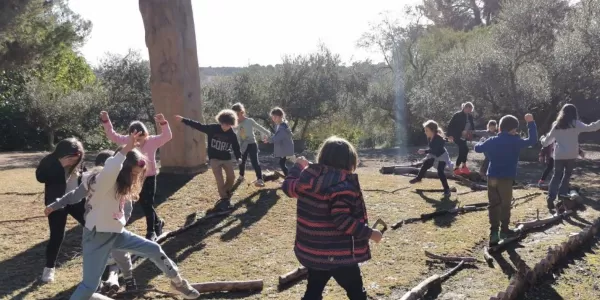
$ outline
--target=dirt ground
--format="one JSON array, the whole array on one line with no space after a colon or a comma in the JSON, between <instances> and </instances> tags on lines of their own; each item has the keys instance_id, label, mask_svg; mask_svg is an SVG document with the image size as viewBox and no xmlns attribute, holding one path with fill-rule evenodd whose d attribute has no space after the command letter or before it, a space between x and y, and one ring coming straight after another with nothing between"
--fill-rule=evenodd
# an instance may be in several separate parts
<instances>
[{"instance_id":1,"label":"dirt ground","mask_svg":"<svg viewBox=\"0 0 600 300\"><path fill-rule=\"evenodd\" d=\"M280 191L273 181L262 189L243 184L238 187L233 199L235 210L231 215L213 220L163 243L164 250L179 266L184 276L193 282L264 279L264 290L253 294L223 293L202 295L202 299L300 299L307 283L302 281L283 290L277 288L277 277L299 266L292 250L295 232L295 203ZM67 299L81 278L80 229L73 219L69 219L65 241L62 246L55 283L42 285L39 280L44 264L45 248L48 236L47 222L43 214L42 185L35 180L34 168L43 153L7 153L0 156L0 248L0 299ZM398 299L408 290L430 275L441 273L453 266L428 260L423 254L424 249L438 254L482 256L482 249L488 237L488 220L486 210L454 216L439 217L426 222L405 225L397 230L389 230L380 244L372 244L373 259L362 265L364 283L371 299ZM506 249L491 268L484 261L467 266L441 285L441 289L430 291L425 299L486 299L505 289L518 263L532 266L545 256L548 247L566 240L570 233L576 232L600 216L600 181L598 177L600 152L596 146L586 146L588 160L579 161L574 177L574 183L584 188L586 209L571 219L542 231L530 234L517 245ZM361 151L361 166L358 171L366 199L370 222L382 217L388 224L425 213L456 206L487 201L486 192L472 192L469 188L450 182L459 190L447 201L437 192L417 192L415 188L430 189L441 188L438 180L426 180L417 186L408 185L409 177L378 174L382 165L403 164L418 159L413 150L386 149ZM215 203L217 195L212 174L208 172L192 177L168 175L158 177L157 213L167 221L165 230L173 230L190 223ZM552 276L526 294L521 299L600 299L600 257L594 244L567 262ZM537 189L515 190L516 205L512 213L512 222L534 219L539 210L541 216L546 216L544 195ZM143 262L133 271L139 286L153 286L162 291L169 291L168 281L151 262ZM519 181L534 182L543 167L536 163L521 163ZM145 234L145 222L140 208L136 206L129 231ZM344 293L332 279L324 293L324 300L345 299ZM171 299L156 292L138 296L119 299ZM276 164L275 159L265 156L260 158L265 167L273 168ZM474 169L482 156L471 154ZM248 180L254 180L251 169L247 174Z\"/></svg>"}]
</instances>

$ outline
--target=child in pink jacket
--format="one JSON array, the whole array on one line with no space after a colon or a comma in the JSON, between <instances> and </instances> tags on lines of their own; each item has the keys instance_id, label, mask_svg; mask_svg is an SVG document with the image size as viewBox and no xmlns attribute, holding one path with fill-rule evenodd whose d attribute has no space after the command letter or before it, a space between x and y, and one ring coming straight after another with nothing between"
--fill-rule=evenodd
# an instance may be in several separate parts
<instances>
[{"instance_id":1,"label":"child in pink jacket","mask_svg":"<svg viewBox=\"0 0 600 300\"><path fill-rule=\"evenodd\" d=\"M130 123L127 132L129 134L135 131L144 133L140 137L138 150L142 153L147 161L147 168L143 185L140 195L139 201L142 206L146 218L147 228L146 238L150 240L154 241L162 234L162 230L164 226L164 220L159 218L154 208L154 202L156 190L156 178L158 171L156 164L156 150L172 139L172 133L168 123L162 113L155 116L156 123L160 125L162 132L158 135L149 135L149 131L143 123L139 121L134 121ZM129 137L126 135L122 135L115 132L112 124L106 111L101 111L101 119L104 130L109 140L119 145L123 145L127 143Z\"/></svg>"}]
</instances>

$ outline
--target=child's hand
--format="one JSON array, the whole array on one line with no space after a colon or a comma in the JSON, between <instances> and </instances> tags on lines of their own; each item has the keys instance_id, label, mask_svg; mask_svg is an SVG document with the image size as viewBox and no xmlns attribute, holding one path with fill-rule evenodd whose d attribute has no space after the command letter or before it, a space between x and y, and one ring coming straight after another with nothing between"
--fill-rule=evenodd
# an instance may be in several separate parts
<instances>
[{"instance_id":1,"label":"child's hand","mask_svg":"<svg viewBox=\"0 0 600 300\"><path fill-rule=\"evenodd\" d=\"M302 168L303 169L305 168L309 165L309 161L304 158L306 157L301 156L296 159L296 164L299 164Z\"/></svg>"},{"instance_id":2,"label":"child's hand","mask_svg":"<svg viewBox=\"0 0 600 300\"><path fill-rule=\"evenodd\" d=\"M175 115L174 118L177 122L181 122L183 119L183 117L179 115Z\"/></svg>"},{"instance_id":3,"label":"child's hand","mask_svg":"<svg viewBox=\"0 0 600 300\"><path fill-rule=\"evenodd\" d=\"M54 209L50 207L46 207L44 210L44 213L47 218L53 211L54 213Z\"/></svg>"},{"instance_id":4,"label":"child's hand","mask_svg":"<svg viewBox=\"0 0 600 300\"><path fill-rule=\"evenodd\" d=\"M425 150L424 149L420 149L416 152L418 152L418 154L425 154Z\"/></svg>"},{"instance_id":5,"label":"child's hand","mask_svg":"<svg viewBox=\"0 0 600 300\"><path fill-rule=\"evenodd\" d=\"M166 122L166 120L163 114L159 113L160 114L155 115L155 120L160 124Z\"/></svg>"},{"instance_id":6,"label":"child's hand","mask_svg":"<svg viewBox=\"0 0 600 300\"><path fill-rule=\"evenodd\" d=\"M379 230L375 229L374 228L370 237L370 239L377 243L379 243L380 242L382 238L382 234Z\"/></svg>"},{"instance_id":7,"label":"child's hand","mask_svg":"<svg viewBox=\"0 0 600 300\"><path fill-rule=\"evenodd\" d=\"M60 162L63 167L71 166L75 164L76 164L79 159L79 156L77 155L69 155L71 156L66 156L59 159Z\"/></svg>"},{"instance_id":8,"label":"child's hand","mask_svg":"<svg viewBox=\"0 0 600 300\"><path fill-rule=\"evenodd\" d=\"M524 117L525 121L528 123L533 122L534 120L534 118L532 114L526 114Z\"/></svg>"},{"instance_id":9,"label":"child's hand","mask_svg":"<svg viewBox=\"0 0 600 300\"><path fill-rule=\"evenodd\" d=\"M104 111L101 111L100 113L100 117L101 121L105 122L109 121L109 119L108 112Z\"/></svg>"},{"instance_id":10,"label":"child's hand","mask_svg":"<svg viewBox=\"0 0 600 300\"><path fill-rule=\"evenodd\" d=\"M124 148L122 149L121 153L125 155L130 151L139 146L138 138L141 136L142 136L142 132L134 131L129 135L129 137L128 142Z\"/></svg>"}]
</instances>

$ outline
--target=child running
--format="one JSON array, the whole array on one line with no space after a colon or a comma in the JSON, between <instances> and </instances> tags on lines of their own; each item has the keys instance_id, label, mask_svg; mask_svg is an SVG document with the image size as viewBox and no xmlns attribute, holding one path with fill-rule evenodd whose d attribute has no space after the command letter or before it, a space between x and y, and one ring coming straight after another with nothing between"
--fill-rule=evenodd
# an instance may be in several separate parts
<instances>
[{"instance_id":1,"label":"child running","mask_svg":"<svg viewBox=\"0 0 600 300\"><path fill-rule=\"evenodd\" d=\"M511 212L511 202L513 198L513 183L517 173L517 168L521 149L534 145L537 141L537 129L532 114L526 114L524 118L527 123L528 129L528 138L523 139L516 133L520 123L517 118L511 115L507 115L501 118L500 123L500 132L497 137L492 137L475 145L474 150L478 153L486 153L489 160L489 167L487 171L488 181L488 189L490 230L489 247L497 245L499 241L515 235L509 227Z\"/></svg>"},{"instance_id":2,"label":"child running","mask_svg":"<svg viewBox=\"0 0 600 300\"><path fill-rule=\"evenodd\" d=\"M539 161L546 165L546 166L539 181L538 182L538 186L542 187L545 183L546 178L554 168L554 160L553 156L554 148L555 144L554 143L550 145L542 148L539 154ZM585 158L585 153L580 147L579 151L579 155L581 158Z\"/></svg>"},{"instance_id":3,"label":"child running","mask_svg":"<svg viewBox=\"0 0 600 300\"><path fill-rule=\"evenodd\" d=\"M316 164L311 164L300 156L281 187L287 196L297 198L297 227L294 251L299 262L308 269L308 277L307 288L303 298L307 300L322 299L322 292L332 276L340 286L345 289L350 300L367 300L367 294L363 284L359 263L369 260L371 256L368 239L378 242L382 239L382 233L368 226L367 213L358 178L355 172L358 162L358 156L354 147L346 140L336 137L330 137L321 145Z\"/></svg>"},{"instance_id":4,"label":"child running","mask_svg":"<svg viewBox=\"0 0 600 300\"><path fill-rule=\"evenodd\" d=\"M272 134L266 129L260 125L253 119L247 117L244 105L241 103L237 103L232 106L232 110L237 113L238 121L237 134L242 155L241 162L239 166L239 176L238 181L243 182L244 180L247 157L250 156L250 160L256 174L257 180L254 182L256 186L261 187L265 186L263 179L261 167L260 168L258 157L258 148L255 135L255 130L263 134L264 137L268 137Z\"/></svg>"},{"instance_id":5,"label":"child running","mask_svg":"<svg viewBox=\"0 0 600 300\"><path fill-rule=\"evenodd\" d=\"M80 183L80 185L75 189L64 195L63 197L48 205L44 211L45 215L48 216L53 212L84 201L81 201L88 196L88 191L84 183ZM133 291L138 289L132 272L133 267L130 257L127 252L124 252L120 250L114 250L110 253L112 258L122 272L126 287L126 291ZM114 156L115 152L110 150L103 150L96 156L95 163L95 167L103 167L108 158ZM131 201L126 201L124 208L124 212L126 224L130 218L133 209ZM111 287L111 288L118 292L119 286ZM122 146L116 151L120 153ZM87 177L87 174L82 175Z\"/></svg>"},{"instance_id":6,"label":"child running","mask_svg":"<svg viewBox=\"0 0 600 300\"><path fill-rule=\"evenodd\" d=\"M294 157L294 149L293 134L287 123L285 116L285 112L279 107L274 107L270 113L272 121L276 124L275 133L274 135L267 139L265 138L265 143L270 142L274 144L274 156L279 158L279 164L285 176L288 176L288 169L286 165L287 160Z\"/></svg>"},{"instance_id":7,"label":"child running","mask_svg":"<svg viewBox=\"0 0 600 300\"><path fill-rule=\"evenodd\" d=\"M81 181L81 177L79 173L79 168L84 156L84 149L82 143L74 137L59 141L53 152L43 158L40 162L36 170L36 178L40 183L44 183L44 195L45 205L48 205L68 192L76 188ZM52 213L47 215L50 232L50 238L46 248L46 265L43 271L41 280L46 283L53 282L55 278L55 264L64 238L67 216L70 215L77 220L79 224L84 225L84 215L85 209L83 203L68 205L56 210Z\"/></svg>"},{"instance_id":8,"label":"child running","mask_svg":"<svg viewBox=\"0 0 600 300\"><path fill-rule=\"evenodd\" d=\"M562 108L550 131L546 136L542 136L540 140L544 148L555 143L553 156L554 162L554 173L548 188L547 207L553 213L555 206L554 202L558 194L564 195L568 194L570 179L580 149L578 139L580 133L600 130L600 120L590 124L585 124L579 120L577 108L572 104L565 104Z\"/></svg>"},{"instance_id":9,"label":"child running","mask_svg":"<svg viewBox=\"0 0 600 300\"><path fill-rule=\"evenodd\" d=\"M86 190L90 191L86 204L85 218L86 222L82 237L83 269L83 280L72 295L70 300L88 300L96 290L99 285L101 277L109 256L112 250L120 250L146 257L154 263L171 281L172 288L181 294L186 299L194 299L200 296L198 291L191 287L187 280L182 279L175 264L168 257L157 243L138 236L124 229L126 223L124 208L127 202L136 201L139 197L139 193L142 187L146 169L146 161L142 154L135 148L139 146L138 142L143 133L134 131L130 135L126 144L121 151L106 160L105 165L102 169L91 173L83 179Z\"/></svg>"},{"instance_id":10,"label":"child running","mask_svg":"<svg viewBox=\"0 0 600 300\"><path fill-rule=\"evenodd\" d=\"M222 110L215 118L218 124L203 124L198 121L191 120L178 115L175 116L175 120L202 132L207 135L208 150L207 150L211 168L216 181L220 199L214 207L219 210L227 210L231 208L231 204L230 200L233 194L232 190L235 178L234 169L234 162L232 162L231 151L233 150L236 160L239 161L241 154L238 139L232 128L237 126L237 114L232 110ZM225 173L225 181L223 177L223 170Z\"/></svg>"},{"instance_id":11,"label":"child running","mask_svg":"<svg viewBox=\"0 0 600 300\"><path fill-rule=\"evenodd\" d=\"M157 114L155 117L156 122L161 128L161 133L158 135L150 135L148 130L144 124L140 121L133 121L129 126L127 131L130 135L134 131L140 132L139 144L140 150L144 156L148 159L148 166L146 175L140 195L140 203L143 209L146 219L146 238L153 241L162 234L164 224L164 220L160 219L155 210L154 205L156 190L156 178L159 172L156 163L156 150L171 140L172 134L169 124L162 114ZM127 141L127 136L116 133L111 122L107 111L101 111L101 119L104 130L109 140L119 145L124 145Z\"/></svg>"},{"instance_id":12,"label":"child running","mask_svg":"<svg viewBox=\"0 0 600 300\"><path fill-rule=\"evenodd\" d=\"M432 120L429 120L423 124L424 130L428 140L429 149L422 149L418 150L418 154L427 154L427 155L416 178L409 181L413 184L420 182L426 174L427 170L434 166L436 167L438 175L443 187L445 197L450 197L451 195L445 172L446 167L452 170L452 163L445 147L444 133L439 127L438 123Z\"/></svg>"},{"instance_id":13,"label":"child running","mask_svg":"<svg viewBox=\"0 0 600 300\"><path fill-rule=\"evenodd\" d=\"M473 135L481 137L481 141L483 141L489 138L497 135L497 122L494 120L489 120L487 124L487 126L486 130L474 130ZM484 159L481 166L480 167L479 174L484 178L486 178L487 170L489 166L489 160L487 156L488 155L484 153Z\"/></svg>"}]
</instances>

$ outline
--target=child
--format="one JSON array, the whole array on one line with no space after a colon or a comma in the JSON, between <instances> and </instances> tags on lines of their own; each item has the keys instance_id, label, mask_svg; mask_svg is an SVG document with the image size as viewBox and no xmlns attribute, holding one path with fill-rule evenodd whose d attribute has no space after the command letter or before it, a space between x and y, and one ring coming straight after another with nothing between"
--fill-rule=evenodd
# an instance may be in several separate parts
<instances>
[{"instance_id":1,"label":"child","mask_svg":"<svg viewBox=\"0 0 600 300\"><path fill-rule=\"evenodd\" d=\"M217 124L205 124L176 115L175 119L180 122L204 133L207 135L208 153L211 168L215 177L220 198L219 202L217 203L216 208L226 210L231 208L230 200L235 177L231 154L231 150L233 150L236 160L239 161L241 154L238 139L232 128L237 125L237 114L232 110L223 110L216 115ZM222 171L225 171L226 177L223 179Z\"/></svg>"},{"instance_id":2,"label":"child","mask_svg":"<svg viewBox=\"0 0 600 300\"><path fill-rule=\"evenodd\" d=\"M538 182L538 186L543 186L547 177L554 167L554 160L553 156L554 148L555 144L554 143L550 145L542 148L539 154L539 162L546 164L546 168L545 168L539 181ZM585 158L585 153L580 147L579 151L579 155L581 158Z\"/></svg>"},{"instance_id":3,"label":"child","mask_svg":"<svg viewBox=\"0 0 600 300\"><path fill-rule=\"evenodd\" d=\"M268 137L271 135L269 131L257 123L254 119L246 117L246 113L244 105L241 103L237 103L232 106L232 110L237 113L238 121L237 134L242 155L242 159L239 168L239 177L238 179L240 182L244 180L246 161L249 154L250 156L251 164L255 171L257 180L254 182L256 186L261 187L265 186L263 179L261 170L258 159L258 149L254 132L256 130L263 134L263 136Z\"/></svg>"},{"instance_id":4,"label":"child","mask_svg":"<svg viewBox=\"0 0 600 300\"><path fill-rule=\"evenodd\" d=\"M83 199L87 197L88 191L85 184L82 183L75 189L71 191L47 206L44 212L46 216L57 210L61 209L67 206L76 204L82 202ZM127 252L125 252L118 250L114 250L110 253L113 259L123 274L123 277L125 281L127 291L137 290L137 286L132 273L133 266L130 257ZM110 150L103 150L96 156L95 163L95 167L103 167L108 158L114 156L115 152ZM124 208L124 213L126 222L130 219L133 208L131 201L126 201ZM122 149L122 145L117 151L118 152ZM116 290L118 290L119 286L116 286Z\"/></svg>"},{"instance_id":5,"label":"child","mask_svg":"<svg viewBox=\"0 0 600 300\"><path fill-rule=\"evenodd\" d=\"M487 125L487 129L485 130L476 130L474 131L474 135L482 137L480 141L484 141L484 140L497 135L497 122L494 120L489 120ZM486 154L484 152L484 159L481 166L480 167L479 173L482 177L486 177L487 170L489 166L489 160Z\"/></svg>"},{"instance_id":6,"label":"child","mask_svg":"<svg viewBox=\"0 0 600 300\"><path fill-rule=\"evenodd\" d=\"M442 184L444 191L444 197L450 197L451 193L448 184L445 172L446 167L452 168L452 164L448 153L445 147L444 133L435 121L429 120L423 124L424 130L428 140L429 149L422 149L418 150L418 154L427 154L422 166L416 178L409 180L411 184L417 183L421 181L428 169L435 165L437 169L439 178Z\"/></svg>"},{"instance_id":7,"label":"child","mask_svg":"<svg viewBox=\"0 0 600 300\"><path fill-rule=\"evenodd\" d=\"M168 123L162 114L157 114L155 117L156 122L161 126L161 134L157 135L149 135L149 131L143 123L139 121L134 121L130 124L127 132L130 133L134 131L141 133L139 143L140 150L148 160L148 168L142 189L140 195L140 203L143 209L146 219L146 238L153 241L162 234L165 221L159 218L154 208L154 204L156 189L156 178L158 171L155 158L157 149L172 139L172 133ZM106 135L111 141L119 145L124 145L127 141L127 136L116 133L106 111L101 111L101 119Z\"/></svg>"},{"instance_id":8,"label":"child","mask_svg":"<svg viewBox=\"0 0 600 300\"><path fill-rule=\"evenodd\" d=\"M69 138L59 142L56 146L53 152L43 158L40 162L36 170L36 177L39 182L45 184L44 193L45 205L52 203L56 199L61 197L67 192L75 189L81 180L78 170L84 156L84 151L82 143L74 138ZM43 271L42 277L42 281L48 283L54 281L55 273L55 265L61 245L63 241L68 214L77 220L79 224L84 225L84 208L83 204L74 204L55 211L51 214L47 215L50 229L50 237L49 242L46 247L46 265Z\"/></svg>"},{"instance_id":9,"label":"child","mask_svg":"<svg viewBox=\"0 0 600 300\"><path fill-rule=\"evenodd\" d=\"M554 201L558 194L568 194L570 177L574 168L575 160L579 154L579 144L578 140L580 132L590 132L600 130L600 120L590 124L585 124L579 121L577 109L573 104L565 104L562 108L550 131L546 136L542 136L540 140L544 148L555 143L553 156L554 162L554 174L550 182L548 190L547 205L548 209L552 212L555 208Z\"/></svg>"},{"instance_id":10,"label":"child","mask_svg":"<svg viewBox=\"0 0 600 300\"><path fill-rule=\"evenodd\" d=\"M455 143L458 147L459 153L456 161L454 173L457 175L468 175L470 172L466 164L467 162L469 149L467 143L467 141L471 139L471 132L475 129L472 113L474 110L474 105L470 102L462 103L461 110L453 115L447 127L448 140Z\"/></svg>"},{"instance_id":11,"label":"child","mask_svg":"<svg viewBox=\"0 0 600 300\"><path fill-rule=\"evenodd\" d=\"M86 300L90 298L97 288L110 253L116 249L133 253L149 258L171 281L172 288L182 294L185 299L194 299L200 296L198 291L191 287L187 280L182 279L175 264L168 258L158 243L140 237L124 229L126 223L124 209L126 203L137 200L142 187L146 169L146 161L142 154L134 148L139 146L138 142L143 133L134 132L129 137L127 143L120 152L106 160L104 167L100 171L93 172L83 179L85 189L91 192L87 199L85 216L86 222L82 238L83 268L83 280L72 295L70 300Z\"/></svg>"},{"instance_id":12,"label":"child","mask_svg":"<svg viewBox=\"0 0 600 300\"><path fill-rule=\"evenodd\" d=\"M330 137L321 145L316 164L310 164L304 157L299 157L281 187L287 196L297 198L297 225L295 246L294 251L299 262L308 269L308 284L303 299L322 299L322 293L331 276L345 289L348 297L353 300L367 300L367 294L363 285L359 264L370 259L369 239L379 243L382 237L381 232L368 226L367 213L358 178L355 172L358 162L358 155L353 146L346 140L336 137Z\"/></svg>"},{"instance_id":13,"label":"child","mask_svg":"<svg viewBox=\"0 0 600 300\"><path fill-rule=\"evenodd\" d=\"M286 163L288 157L294 157L294 149L293 134L286 121L284 112L280 107L276 107L271 110L270 114L272 120L276 125L275 134L267 140L274 144L274 156L279 158L279 164L285 176L289 175L288 174L288 169ZM266 138L264 142L267 142Z\"/></svg>"},{"instance_id":14,"label":"child","mask_svg":"<svg viewBox=\"0 0 600 300\"><path fill-rule=\"evenodd\" d=\"M498 244L500 240L510 237L514 233L509 228L510 219L513 183L517 173L517 168L521 149L534 145L537 140L537 130L532 114L528 114L524 116L528 126L528 138L522 140L516 131L519 126L519 122L517 118L511 115L507 115L501 118L500 123L500 132L497 137L492 137L475 145L474 150L478 153L486 153L489 159L489 167L487 171L488 181L488 188L490 231L490 236L489 245L494 246Z\"/></svg>"}]
</instances>

